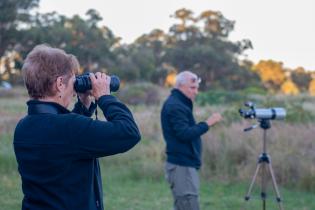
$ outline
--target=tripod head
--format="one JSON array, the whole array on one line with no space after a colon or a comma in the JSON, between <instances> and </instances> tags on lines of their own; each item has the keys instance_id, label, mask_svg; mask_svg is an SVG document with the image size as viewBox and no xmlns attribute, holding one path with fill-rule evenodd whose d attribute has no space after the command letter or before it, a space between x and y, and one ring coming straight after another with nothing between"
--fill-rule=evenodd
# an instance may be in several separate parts
<instances>
[{"instance_id":1,"label":"tripod head","mask_svg":"<svg viewBox=\"0 0 315 210\"><path fill-rule=\"evenodd\" d=\"M259 119L258 121L259 123L259 127L265 130L269 129L270 127L271 129L271 124L270 120L263 119ZM255 124L249 127L244 129L243 131L245 132L249 131L258 127L258 124Z\"/></svg>"}]
</instances>

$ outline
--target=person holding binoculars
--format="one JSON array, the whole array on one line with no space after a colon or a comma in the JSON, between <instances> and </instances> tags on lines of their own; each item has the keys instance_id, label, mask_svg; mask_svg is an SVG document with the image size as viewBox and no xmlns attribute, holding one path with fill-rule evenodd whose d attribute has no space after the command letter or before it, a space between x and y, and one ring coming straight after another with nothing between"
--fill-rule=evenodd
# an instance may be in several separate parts
<instances>
[{"instance_id":1,"label":"person holding binoculars","mask_svg":"<svg viewBox=\"0 0 315 210\"><path fill-rule=\"evenodd\" d=\"M75 56L66 53L62 50L44 45L38 45L28 54L22 69L24 80L30 99L27 103L28 114L18 122L14 135L14 149L22 182L22 188L24 196L22 203L22 209L30 209L35 210L43 209L47 210L52 209L68 209L103 210L102 183L98 158L128 151L140 141L141 136L130 110L116 98L110 94L110 88L111 78L104 73L99 72L85 76L83 80L90 80L91 87L87 87L81 83L82 78L76 79L75 75L79 69L79 64ZM67 109L76 93L75 88L83 86L84 91L78 94L80 98L71 112ZM107 121L94 120L90 118L98 105L102 111ZM95 99L96 103L92 102L91 96Z\"/></svg>"}]
</instances>

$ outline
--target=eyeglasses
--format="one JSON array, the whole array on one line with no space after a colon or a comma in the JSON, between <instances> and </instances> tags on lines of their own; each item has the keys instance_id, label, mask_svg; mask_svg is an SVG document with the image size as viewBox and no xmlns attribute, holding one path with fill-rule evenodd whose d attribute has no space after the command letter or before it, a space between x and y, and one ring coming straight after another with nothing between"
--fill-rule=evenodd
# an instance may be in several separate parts
<instances>
[{"instance_id":1,"label":"eyeglasses","mask_svg":"<svg viewBox=\"0 0 315 210\"><path fill-rule=\"evenodd\" d=\"M192 79L191 77L191 82L194 83L196 83L197 81L198 84L202 82L200 81L202 81L200 77L193 77Z\"/></svg>"}]
</instances>

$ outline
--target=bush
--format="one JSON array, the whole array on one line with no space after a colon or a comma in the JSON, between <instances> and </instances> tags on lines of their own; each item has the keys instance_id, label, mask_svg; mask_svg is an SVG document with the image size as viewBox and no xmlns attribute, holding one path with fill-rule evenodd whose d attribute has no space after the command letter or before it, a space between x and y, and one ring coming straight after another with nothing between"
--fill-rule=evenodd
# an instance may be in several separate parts
<instances>
[{"instance_id":1,"label":"bush","mask_svg":"<svg viewBox=\"0 0 315 210\"><path fill-rule=\"evenodd\" d=\"M315 121L315 116L312 112L305 109L301 103L297 102L293 103L291 103L286 105L286 109L287 113L286 120L288 122L297 124L310 123Z\"/></svg>"},{"instance_id":2,"label":"bush","mask_svg":"<svg viewBox=\"0 0 315 210\"><path fill-rule=\"evenodd\" d=\"M229 103L238 103L242 102L246 100L246 97L242 94L238 92L233 92L222 90L215 90L211 91L203 92L197 96L196 101L199 105L203 106L207 104L212 105L224 104Z\"/></svg>"},{"instance_id":3,"label":"bush","mask_svg":"<svg viewBox=\"0 0 315 210\"><path fill-rule=\"evenodd\" d=\"M132 105L138 105L143 104L148 105L159 104L161 99L161 97L159 91L159 87L151 83L146 83L142 82L144 83L130 84L129 84L122 88L117 94L117 95L122 102Z\"/></svg>"},{"instance_id":4,"label":"bush","mask_svg":"<svg viewBox=\"0 0 315 210\"><path fill-rule=\"evenodd\" d=\"M251 95L266 95L268 93L267 90L264 89L259 87L249 87L241 91L243 94L248 95L248 94Z\"/></svg>"},{"instance_id":5,"label":"bush","mask_svg":"<svg viewBox=\"0 0 315 210\"><path fill-rule=\"evenodd\" d=\"M239 109L250 109L242 104L247 101L252 101L256 106L256 108L262 108L283 107L286 111L286 116L285 121L294 124L305 124L310 123L315 121L315 116L313 107L314 99L308 96L303 95L297 96L271 95L264 96L257 94L249 95L251 94L246 94L245 95L246 91L238 92L240 91L231 92L220 90L215 90L202 93L198 94L196 101L199 105L203 106L210 105L220 105L221 108L225 107L221 113L223 113L224 118L228 125L233 122L238 122L241 118L238 112Z\"/></svg>"},{"instance_id":6,"label":"bush","mask_svg":"<svg viewBox=\"0 0 315 210\"><path fill-rule=\"evenodd\" d=\"M314 112L313 110L310 110L305 107L304 106L305 103L313 103L310 97L306 98L304 97L306 96L295 96L297 97L291 96L268 96L262 101L260 101L259 107L267 108L274 107L282 107L286 109L286 116L285 121L290 123L293 124L304 124L311 123L315 121L315 117Z\"/></svg>"},{"instance_id":7,"label":"bush","mask_svg":"<svg viewBox=\"0 0 315 210\"><path fill-rule=\"evenodd\" d=\"M231 104L237 104L239 105L244 104L245 101L260 101L264 99L266 94L266 91L260 88L250 87L252 88L248 88L241 91L235 91L217 90L213 90L205 92L202 92L197 96L196 101L199 105L203 106L208 104L209 105Z\"/></svg>"}]
</instances>

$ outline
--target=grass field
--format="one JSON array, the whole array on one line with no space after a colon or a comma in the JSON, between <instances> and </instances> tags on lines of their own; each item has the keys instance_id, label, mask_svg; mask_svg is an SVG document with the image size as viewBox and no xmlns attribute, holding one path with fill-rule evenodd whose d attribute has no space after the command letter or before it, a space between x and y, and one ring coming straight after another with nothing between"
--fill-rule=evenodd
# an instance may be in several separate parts
<instances>
[{"instance_id":1,"label":"grass field","mask_svg":"<svg viewBox=\"0 0 315 210\"><path fill-rule=\"evenodd\" d=\"M142 133L143 139L134 149L127 153L101 159L105 205L106 210L172 210L172 196L164 178L163 166L165 157L164 152L164 146L159 125L159 106L146 107L138 106L132 108ZM255 167L256 159L260 152L261 146L261 136L259 130L244 135L240 130L245 126L244 122L237 122L224 126L219 126L204 136L204 154L203 158L204 164L201 171L201 209L206 210L211 209L215 210L246 209L250 210L261 209L262 203L260 196L259 178L253 190L251 201L245 203L243 199L248 189ZM284 209L289 210L315 210L315 157L314 124L300 125L285 125L276 123L275 127L280 131L270 130L270 140L268 146L273 160L276 176L279 181L280 192L283 199ZM22 196L20 179L12 147L13 132L17 121L26 113L25 103L27 99L23 93L15 97L1 96L0 103L0 210L16 210L21 209L21 202ZM267 209L278 209L271 183L269 181L267 195ZM218 107L202 107L196 109L197 118L202 119L205 112L210 112Z\"/></svg>"},{"instance_id":2,"label":"grass field","mask_svg":"<svg viewBox=\"0 0 315 210\"><path fill-rule=\"evenodd\" d=\"M163 177L163 168L153 169L155 164L155 160L140 160L130 159L129 155L133 156L133 153L137 153L144 149L143 147L151 146L153 145L139 145L130 155L126 154L102 159L102 168L105 205L106 209L111 210L172 210L172 198L168 187ZM259 184L256 185L252 194L252 198L249 202L245 203L243 198L248 188L250 180L238 183L236 182L225 182L217 180L206 180L203 176L201 186L201 205L202 209L226 210L239 209L261 209L262 203L259 195L260 189ZM1 170L0 181L1 185L0 192L0 210L16 210L20 209L22 196L20 178L16 171L14 161L11 166L7 164L6 168L11 170L5 171ZM315 205L314 194L295 190L280 188L281 193L285 209L298 210L311 210L315 209ZM267 209L278 209L273 190L269 186L268 191ZM147 165L152 166L151 170ZM3 137L0 141L3 142ZM1 158L3 157L1 152Z\"/></svg>"}]
</instances>

